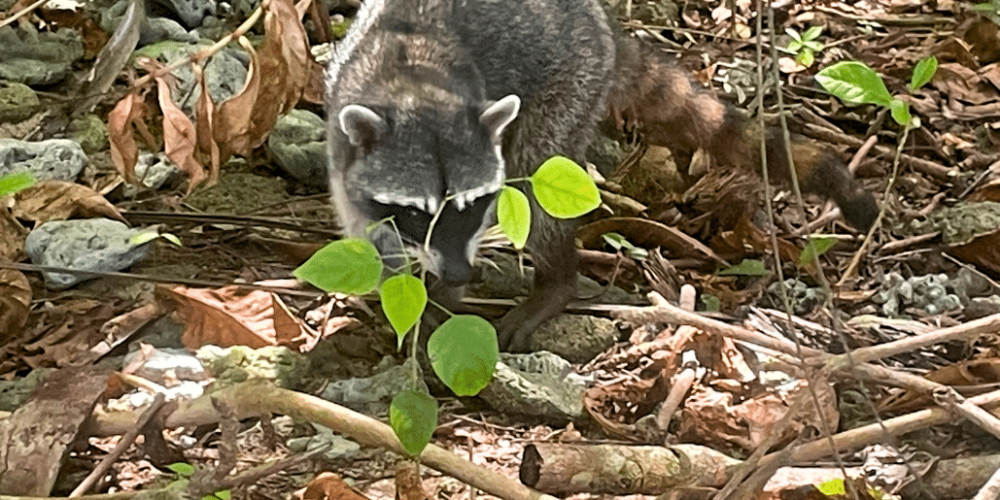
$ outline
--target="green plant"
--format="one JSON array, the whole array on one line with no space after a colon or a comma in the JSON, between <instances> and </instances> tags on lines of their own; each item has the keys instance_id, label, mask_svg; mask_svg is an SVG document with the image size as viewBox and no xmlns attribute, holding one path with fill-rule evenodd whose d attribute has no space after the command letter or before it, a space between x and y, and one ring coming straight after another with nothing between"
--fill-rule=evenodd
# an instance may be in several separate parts
<instances>
[{"instance_id":1,"label":"green plant","mask_svg":"<svg viewBox=\"0 0 1000 500\"><path fill-rule=\"evenodd\" d=\"M1000 0L990 0L990 1L973 5L971 10L978 12L989 19L996 24L1000 24Z\"/></svg>"},{"instance_id":2,"label":"green plant","mask_svg":"<svg viewBox=\"0 0 1000 500\"><path fill-rule=\"evenodd\" d=\"M409 274L411 267L408 255L402 272L391 275L383 281L384 263L375 246L366 239L348 238L331 243L320 250L294 272L295 276L327 292L363 295L378 290L383 311L396 334L399 348L412 330L411 341L415 344L419 336L420 319L428 303L440 307L429 300L424 275L419 278ZM496 331L485 319L472 315L455 315L442 308L450 317L433 332L428 341L427 350L435 374L458 396L476 395L492 378L499 355ZM555 218L575 218L592 210L600 204L599 190L587 173L577 164L565 157L555 156L542 164L529 178L508 179L507 183L528 183L539 206ZM396 395L390 406L390 424L406 451L417 456L429 442L437 422L437 403L432 397L416 389L418 374L414 371L411 389ZM531 208L527 197L520 191L508 185L503 188L497 200L497 217L500 228L518 250L524 247L530 232ZM436 218L431 223L425 245L429 245ZM392 223L392 219L376 223Z\"/></svg>"},{"instance_id":3,"label":"green plant","mask_svg":"<svg viewBox=\"0 0 1000 500\"><path fill-rule=\"evenodd\" d=\"M33 174L29 172L19 172L17 173L7 174L0 177L0 198L8 196L34 185L37 181Z\"/></svg>"},{"instance_id":4,"label":"green plant","mask_svg":"<svg viewBox=\"0 0 1000 500\"><path fill-rule=\"evenodd\" d=\"M810 237L807 244L800 254L798 262L799 267L806 267L813 263L816 259L824 254L839 242L836 238L830 237Z\"/></svg>"},{"instance_id":5,"label":"green plant","mask_svg":"<svg viewBox=\"0 0 1000 500\"><path fill-rule=\"evenodd\" d=\"M169 233L161 233L155 230L145 231L137 234L132 237L129 242L133 246L139 246L150 242L157 239L163 239L179 247L183 247L181 240L176 235Z\"/></svg>"},{"instance_id":6,"label":"green plant","mask_svg":"<svg viewBox=\"0 0 1000 500\"><path fill-rule=\"evenodd\" d=\"M864 63L857 61L842 61L820 71L816 76L817 82L833 95L850 104L875 104L889 109L892 117L900 125L906 128L916 128L920 126L919 118L912 117L908 103L889 93L881 76ZM933 77L938 65L936 58L931 56L917 63L907 88L912 92L917 90L930 81Z\"/></svg>"},{"instance_id":7,"label":"green plant","mask_svg":"<svg viewBox=\"0 0 1000 500\"><path fill-rule=\"evenodd\" d=\"M762 261L754 259L743 259L740 263L719 271L719 276L767 276L771 274Z\"/></svg>"},{"instance_id":8,"label":"green plant","mask_svg":"<svg viewBox=\"0 0 1000 500\"><path fill-rule=\"evenodd\" d=\"M167 489L177 491L182 491L186 490L191 480L197 471L195 466L185 463L175 463L167 466L167 469L176 474L177 478L168 485ZM231 500L231 490L221 490L202 497L201 500Z\"/></svg>"},{"instance_id":9,"label":"green plant","mask_svg":"<svg viewBox=\"0 0 1000 500\"><path fill-rule=\"evenodd\" d=\"M794 54L796 62L802 66L810 68L815 61L815 54L823 50L824 44L816 41L824 29L823 26L812 26L800 35L794 28L787 28L786 33L793 39L785 49Z\"/></svg>"},{"instance_id":10,"label":"green plant","mask_svg":"<svg viewBox=\"0 0 1000 500\"><path fill-rule=\"evenodd\" d=\"M624 251L625 254L637 260L645 260L648 256L648 252L643 248L636 246L630 242L623 236L620 234L611 232L601 235L605 242L617 251Z\"/></svg>"}]
</instances>

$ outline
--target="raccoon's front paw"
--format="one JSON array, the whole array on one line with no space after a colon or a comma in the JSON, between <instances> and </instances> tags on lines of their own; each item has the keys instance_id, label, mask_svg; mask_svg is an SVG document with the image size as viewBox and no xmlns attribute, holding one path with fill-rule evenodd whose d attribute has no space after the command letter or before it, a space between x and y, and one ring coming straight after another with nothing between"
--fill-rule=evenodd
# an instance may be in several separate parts
<instances>
[{"instance_id":1,"label":"raccoon's front paw","mask_svg":"<svg viewBox=\"0 0 1000 500\"><path fill-rule=\"evenodd\" d=\"M501 351L522 353L529 351L529 339L532 333L545 322L563 311L571 296L567 294L557 294L540 297L533 293L526 301L514 308L503 317L497 326L499 344Z\"/></svg>"}]
</instances>

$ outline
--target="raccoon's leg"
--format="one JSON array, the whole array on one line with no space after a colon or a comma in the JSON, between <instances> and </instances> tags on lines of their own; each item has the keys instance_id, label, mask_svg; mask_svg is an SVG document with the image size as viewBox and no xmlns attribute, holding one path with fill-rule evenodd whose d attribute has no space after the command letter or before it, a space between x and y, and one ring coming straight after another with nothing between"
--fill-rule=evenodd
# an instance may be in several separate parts
<instances>
[{"instance_id":1,"label":"raccoon's leg","mask_svg":"<svg viewBox=\"0 0 1000 500\"><path fill-rule=\"evenodd\" d=\"M532 258L535 270L533 287L525 302L514 308L502 318L498 326L499 343L502 350L513 352L524 352L528 350L529 335L549 319L561 313L569 302L575 298L577 283L577 256L574 243L576 222L571 220L556 220L546 214L536 203L533 196L529 196L532 206L532 227L527 246Z\"/></svg>"}]
</instances>

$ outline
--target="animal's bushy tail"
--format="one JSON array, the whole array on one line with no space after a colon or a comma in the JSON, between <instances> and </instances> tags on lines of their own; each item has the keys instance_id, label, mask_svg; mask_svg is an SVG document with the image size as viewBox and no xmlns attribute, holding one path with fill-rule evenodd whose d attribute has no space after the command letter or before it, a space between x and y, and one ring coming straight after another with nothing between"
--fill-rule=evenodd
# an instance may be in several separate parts
<instances>
[{"instance_id":1,"label":"animal's bushy tail","mask_svg":"<svg viewBox=\"0 0 1000 500\"><path fill-rule=\"evenodd\" d=\"M671 61L661 52L632 40L620 40L618 54L621 70L615 87L609 97L609 115L604 126L620 130L626 126L638 127L649 144L668 147L677 157L689 157L701 147L720 164L760 171L760 143L762 134L765 138L769 177L788 183L790 179L787 152L780 130L773 128L762 129L749 121L741 111L723 102L692 80L687 71ZM867 230L873 225L879 208L872 194L860 187L847 167L833 152L812 143L793 141L792 148L795 170L802 190L836 201L846 221L858 230Z\"/></svg>"}]
</instances>

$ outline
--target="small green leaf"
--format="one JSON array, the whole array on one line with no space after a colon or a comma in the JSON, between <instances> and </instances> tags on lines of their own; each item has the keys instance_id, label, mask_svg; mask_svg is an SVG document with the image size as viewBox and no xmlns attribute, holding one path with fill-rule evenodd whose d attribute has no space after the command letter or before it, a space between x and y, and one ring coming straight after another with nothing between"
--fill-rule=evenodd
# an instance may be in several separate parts
<instances>
[{"instance_id":1,"label":"small green leaf","mask_svg":"<svg viewBox=\"0 0 1000 500\"><path fill-rule=\"evenodd\" d=\"M766 276L770 274L762 261L753 259L745 259L740 263L730 267L719 272L719 275L762 276Z\"/></svg>"},{"instance_id":2,"label":"small green leaf","mask_svg":"<svg viewBox=\"0 0 1000 500\"><path fill-rule=\"evenodd\" d=\"M32 173L25 171L0 176L0 199L32 186L38 181Z\"/></svg>"},{"instance_id":3,"label":"small green leaf","mask_svg":"<svg viewBox=\"0 0 1000 500\"><path fill-rule=\"evenodd\" d=\"M160 237L173 244L179 247L183 247L183 243L177 236L170 233L160 233Z\"/></svg>"},{"instance_id":4,"label":"small green leaf","mask_svg":"<svg viewBox=\"0 0 1000 500\"><path fill-rule=\"evenodd\" d=\"M823 482L816 486L819 491L825 495L830 496L841 495L845 495L846 491L844 481L842 478L836 478Z\"/></svg>"},{"instance_id":5,"label":"small green leaf","mask_svg":"<svg viewBox=\"0 0 1000 500\"><path fill-rule=\"evenodd\" d=\"M200 499L202 500L231 500L231 490L222 490L205 496Z\"/></svg>"},{"instance_id":6,"label":"small green leaf","mask_svg":"<svg viewBox=\"0 0 1000 500\"><path fill-rule=\"evenodd\" d=\"M972 6L972 9L979 12L988 13L997 13L998 7L995 2L984 2Z\"/></svg>"},{"instance_id":7,"label":"small green leaf","mask_svg":"<svg viewBox=\"0 0 1000 500\"><path fill-rule=\"evenodd\" d=\"M708 294L704 294L700 296L700 300L703 305L703 311L708 312L719 312L721 309L721 302L719 298L713 295Z\"/></svg>"},{"instance_id":8,"label":"small green leaf","mask_svg":"<svg viewBox=\"0 0 1000 500\"><path fill-rule=\"evenodd\" d=\"M802 41L794 40L790 42L787 47L787 50L793 53L797 53L805 45Z\"/></svg>"},{"instance_id":9,"label":"small green leaf","mask_svg":"<svg viewBox=\"0 0 1000 500\"><path fill-rule=\"evenodd\" d=\"M815 52L818 52L823 50L825 46L823 43L813 41L805 42L804 46Z\"/></svg>"},{"instance_id":10,"label":"small green leaf","mask_svg":"<svg viewBox=\"0 0 1000 500\"><path fill-rule=\"evenodd\" d=\"M648 257L648 252L644 249L634 245L623 236L617 233L612 232L601 235L604 241L617 251L624 250L630 257L637 259L642 260Z\"/></svg>"},{"instance_id":11,"label":"small green leaf","mask_svg":"<svg viewBox=\"0 0 1000 500\"><path fill-rule=\"evenodd\" d=\"M398 337L399 346L401 346L406 334L416 323L423 313L427 303L427 291L425 285L420 279L408 274L401 274L389 278L381 285L380 292L381 302L383 310Z\"/></svg>"},{"instance_id":12,"label":"small green leaf","mask_svg":"<svg viewBox=\"0 0 1000 500\"><path fill-rule=\"evenodd\" d=\"M802 36L793 28L790 27L785 30L787 35L793 39L793 41L801 43L803 40Z\"/></svg>"},{"instance_id":13,"label":"small green leaf","mask_svg":"<svg viewBox=\"0 0 1000 500\"><path fill-rule=\"evenodd\" d=\"M501 192L497 204L497 217L500 228L518 250L523 249L527 241L531 226L531 212L529 200L526 195L516 188L505 186Z\"/></svg>"},{"instance_id":14,"label":"small green leaf","mask_svg":"<svg viewBox=\"0 0 1000 500\"><path fill-rule=\"evenodd\" d=\"M888 106L892 98L880 76L873 70L862 62L854 61L843 61L820 71L816 76L817 82L832 94L846 102L854 104L868 103Z\"/></svg>"},{"instance_id":15,"label":"small green leaf","mask_svg":"<svg viewBox=\"0 0 1000 500\"><path fill-rule=\"evenodd\" d=\"M129 243L133 246L141 246L157 239L163 239L179 247L183 247L181 240L175 235L168 233L159 233L154 230L152 231L146 231L136 234L130 238Z\"/></svg>"},{"instance_id":16,"label":"small green leaf","mask_svg":"<svg viewBox=\"0 0 1000 500\"><path fill-rule=\"evenodd\" d=\"M427 347L433 369L440 379L458 396L471 396L476 394L486 386L492 378L499 356L498 342L495 330L491 324L479 316L465 315L456 315L447 320L430 337Z\"/></svg>"},{"instance_id":17,"label":"small green leaf","mask_svg":"<svg viewBox=\"0 0 1000 500\"><path fill-rule=\"evenodd\" d=\"M129 240L129 244L134 247L140 246L150 242L159 238L160 234L155 231L143 231L132 236Z\"/></svg>"},{"instance_id":18,"label":"small green leaf","mask_svg":"<svg viewBox=\"0 0 1000 500\"><path fill-rule=\"evenodd\" d=\"M821 25L812 26L803 33L802 38L805 41L811 41L817 39L825 28Z\"/></svg>"},{"instance_id":19,"label":"small green leaf","mask_svg":"<svg viewBox=\"0 0 1000 500\"><path fill-rule=\"evenodd\" d=\"M837 244L838 239L830 237L817 237L811 238L801 253L799 259L799 267L805 267L811 265L817 257L824 255L830 249Z\"/></svg>"},{"instance_id":20,"label":"small green leaf","mask_svg":"<svg viewBox=\"0 0 1000 500\"><path fill-rule=\"evenodd\" d=\"M803 47L796 57L796 62L802 66L807 67L811 67L815 61L815 56L813 50L807 47Z\"/></svg>"},{"instance_id":21,"label":"small green leaf","mask_svg":"<svg viewBox=\"0 0 1000 500\"><path fill-rule=\"evenodd\" d=\"M368 293L375 289L382 275L383 265L376 248L369 241L357 238L349 238L330 243L318 251L303 264L293 272L294 276L327 292L337 292L355 295Z\"/></svg>"},{"instance_id":22,"label":"small green leaf","mask_svg":"<svg viewBox=\"0 0 1000 500\"><path fill-rule=\"evenodd\" d=\"M542 164L538 169L529 179L532 184L534 196L543 209L554 217L564 219L574 218L585 214L598 207L601 203L599 192L595 184L586 171L570 159L560 156L554 156Z\"/></svg>"},{"instance_id":23,"label":"small green leaf","mask_svg":"<svg viewBox=\"0 0 1000 500\"><path fill-rule=\"evenodd\" d=\"M406 452L414 456L418 456L430 441L437 425L438 409L436 401L426 393L411 390L401 392L394 397L390 405L389 414L390 425Z\"/></svg>"},{"instance_id":24,"label":"small green leaf","mask_svg":"<svg viewBox=\"0 0 1000 500\"><path fill-rule=\"evenodd\" d=\"M928 83L933 77L938 67L938 62L935 56L931 56L920 61L916 66L912 75L909 87L911 91L916 91Z\"/></svg>"},{"instance_id":25,"label":"small green leaf","mask_svg":"<svg viewBox=\"0 0 1000 500\"><path fill-rule=\"evenodd\" d=\"M911 115L909 111L909 104L899 99L895 98L890 101L889 106L892 118L900 125L906 127L911 126Z\"/></svg>"},{"instance_id":26,"label":"small green leaf","mask_svg":"<svg viewBox=\"0 0 1000 500\"><path fill-rule=\"evenodd\" d=\"M189 477L195 473L195 469L192 465L185 463L176 463L165 466L167 469L182 477Z\"/></svg>"},{"instance_id":27,"label":"small green leaf","mask_svg":"<svg viewBox=\"0 0 1000 500\"><path fill-rule=\"evenodd\" d=\"M606 243L616 250L620 250L629 244L625 237L620 234L612 232L603 234L602 237Z\"/></svg>"}]
</instances>

